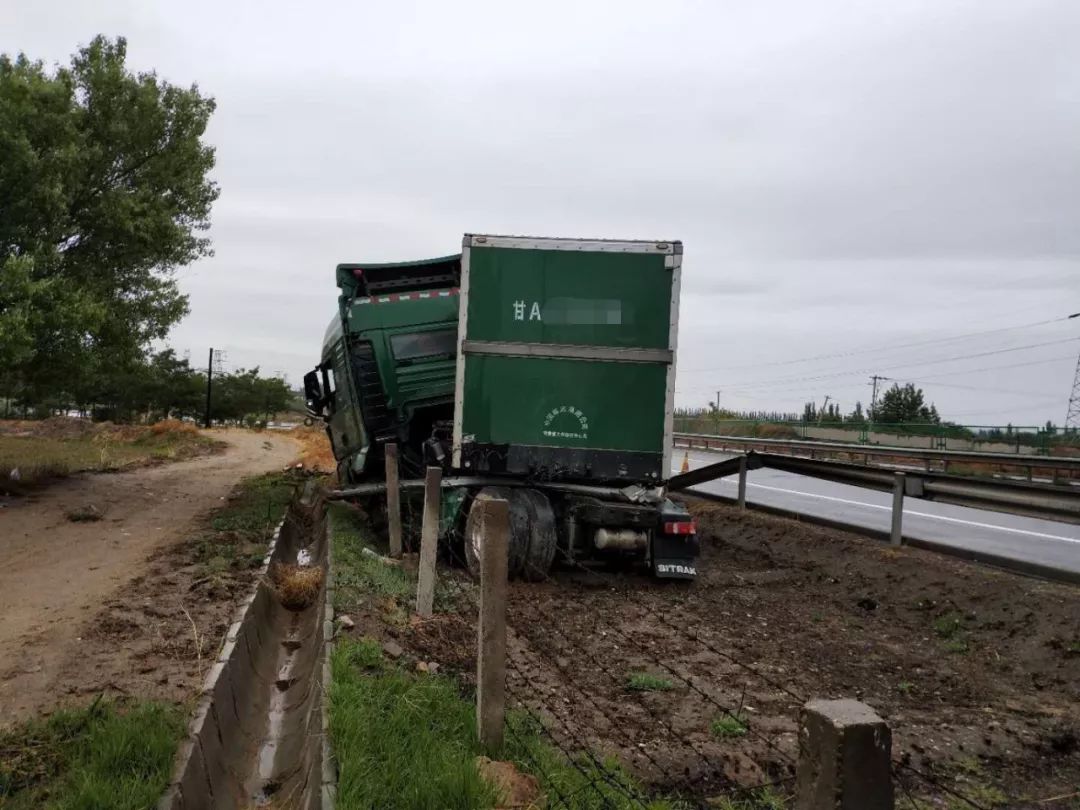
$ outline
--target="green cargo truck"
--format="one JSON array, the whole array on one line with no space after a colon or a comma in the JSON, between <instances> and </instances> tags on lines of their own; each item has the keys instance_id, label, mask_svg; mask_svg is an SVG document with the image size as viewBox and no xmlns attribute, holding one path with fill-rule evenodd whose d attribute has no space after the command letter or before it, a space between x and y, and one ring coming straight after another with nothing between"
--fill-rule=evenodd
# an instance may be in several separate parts
<instances>
[{"instance_id":1,"label":"green cargo truck","mask_svg":"<svg viewBox=\"0 0 1080 810\"><path fill-rule=\"evenodd\" d=\"M683 508L667 499L664 484L670 473L675 369L682 247L680 242L552 239L468 234L459 256L393 265L338 265L339 313L327 333L321 365L305 381L310 409L326 420L345 492L363 493L365 481L381 477L381 449L389 441L399 444L405 476L419 477L424 465L440 465L445 473L444 526L449 539L460 538L468 565L476 568L481 539L477 503L494 496L508 500L511 513L510 573L532 579L545 576L554 559L629 558L646 561L660 577L693 578L698 550L693 522ZM404 344L424 347L408 356ZM446 317L452 305L455 325Z\"/></svg>"}]
</instances>

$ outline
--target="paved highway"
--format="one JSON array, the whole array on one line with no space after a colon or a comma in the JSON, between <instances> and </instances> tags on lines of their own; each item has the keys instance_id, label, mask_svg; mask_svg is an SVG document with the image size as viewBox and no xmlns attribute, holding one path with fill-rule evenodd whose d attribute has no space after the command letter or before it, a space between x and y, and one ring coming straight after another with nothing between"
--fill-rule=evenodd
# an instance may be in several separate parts
<instances>
[{"instance_id":1,"label":"paved highway","mask_svg":"<svg viewBox=\"0 0 1080 810\"><path fill-rule=\"evenodd\" d=\"M909 498L904 501L903 535L966 549L970 549L1080 573L1080 526ZM888 532L891 526L892 494L764 468L749 472L747 478L747 501ZM737 495L737 475L696 486L699 490L732 497ZM733 456L718 452L690 451L690 468L695 469ZM679 472L685 450L677 447L673 455L673 473Z\"/></svg>"}]
</instances>

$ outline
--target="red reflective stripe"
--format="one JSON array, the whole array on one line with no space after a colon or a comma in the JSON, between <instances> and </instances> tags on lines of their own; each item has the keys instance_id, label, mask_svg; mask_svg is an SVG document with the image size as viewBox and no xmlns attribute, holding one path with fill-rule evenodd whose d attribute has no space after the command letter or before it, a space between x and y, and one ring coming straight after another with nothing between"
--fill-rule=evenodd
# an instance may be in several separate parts
<instances>
[{"instance_id":1,"label":"red reflective stripe","mask_svg":"<svg viewBox=\"0 0 1080 810\"><path fill-rule=\"evenodd\" d=\"M663 531L667 534L696 534L696 525L694 521L679 521L677 522L665 522Z\"/></svg>"}]
</instances>

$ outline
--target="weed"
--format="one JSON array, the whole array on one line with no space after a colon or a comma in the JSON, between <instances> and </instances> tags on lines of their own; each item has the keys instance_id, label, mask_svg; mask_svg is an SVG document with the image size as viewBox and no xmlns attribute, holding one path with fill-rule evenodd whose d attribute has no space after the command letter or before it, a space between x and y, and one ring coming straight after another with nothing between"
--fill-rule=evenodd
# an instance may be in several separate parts
<instances>
[{"instance_id":1,"label":"weed","mask_svg":"<svg viewBox=\"0 0 1080 810\"><path fill-rule=\"evenodd\" d=\"M674 688L671 680L646 672L633 672L627 677L626 688L632 691L668 691Z\"/></svg>"},{"instance_id":2,"label":"weed","mask_svg":"<svg viewBox=\"0 0 1080 810\"><path fill-rule=\"evenodd\" d=\"M71 522L96 522L101 520L104 516L102 512L95 506L91 504L83 507L79 507L68 510L65 514L66 519Z\"/></svg>"},{"instance_id":3,"label":"weed","mask_svg":"<svg viewBox=\"0 0 1080 810\"><path fill-rule=\"evenodd\" d=\"M911 796L903 796L896 799L896 810L937 810L936 806L927 801Z\"/></svg>"},{"instance_id":4,"label":"weed","mask_svg":"<svg viewBox=\"0 0 1080 810\"><path fill-rule=\"evenodd\" d=\"M205 567L207 577L221 576L231 571L240 571L258 567L262 562L271 528L280 521L285 512L292 493L292 484L284 474L273 474L245 479L239 484L223 507L214 514L207 532L193 542L196 561Z\"/></svg>"},{"instance_id":5,"label":"weed","mask_svg":"<svg viewBox=\"0 0 1080 810\"><path fill-rule=\"evenodd\" d=\"M45 807L54 810L76 810L83 807L98 810L140 810L154 805L167 784L175 748L183 729L183 712L177 706L148 702L126 706L97 702L85 709L58 711L48 718L17 727L0 735L0 804L7 810L20 810Z\"/></svg>"},{"instance_id":6,"label":"weed","mask_svg":"<svg viewBox=\"0 0 1080 810\"><path fill-rule=\"evenodd\" d=\"M941 638L948 639L960 634L962 631L963 615L957 612L952 611L941 616L934 620L933 625L934 632Z\"/></svg>"},{"instance_id":7,"label":"weed","mask_svg":"<svg viewBox=\"0 0 1080 810\"><path fill-rule=\"evenodd\" d=\"M914 688L914 684L910 682L905 681L901 681L898 685L898 690L905 694L910 693Z\"/></svg>"},{"instance_id":8,"label":"weed","mask_svg":"<svg viewBox=\"0 0 1080 810\"><path fill-rule=\"evenodd\" d=\"M995 787L988 785L977 785L965 785L961 792L969 801L962 801L958 799L951 800L947 805L947 810L969 810L973 803L977 806L987 808L1005 807L1009 801L1008 797L1001 791Z\"/></svg>"},{"instance_id":9,"label":"weed","mask_svg":"<svg viewBox=\"0 0 1080 810\"><path fill-rule=\"evenodd\" d=\"M302 610L313 604L317 598L322 586L324 573L322 567L303 566L279 563L275 563L271 568L269 577L272 589L279 601L286 609L296 611Z\"/></svg>"},{"instance_id":10,"label":"weed","mask_svg":"<svg viewBox=\"0 0 1080 810\"><path fill-rule=\"evenodd\" d=\"M713 736L719 739L724 739L744 736L747 732L747 719L745 715L741 713L733 715L729 714L720 715L713 720L710 725L710 731Z\"/></svg>"},{"instance_id":11,"label":"weed","mask_svg":"<svg viewBox=\"0 0 1080 810\"><path fill-rule=\"evenodd\" d=\"M710 801L710 805L718 810L784 810L788 806L783 796L775 792L772 788L766 787L753 792L740 799L728 797L721 798L716 803Z\"/></svg>"},{"instance_id":12,"label":"weed","mask_svg":"<svg viewBox=\"0 0 1080 810\"><path fill-rule=\"evenodd\" d=\"M968 652L970 648L968 642L965 638L959 637L947 640L944 645L946 651L956 654L964 654Z\"/></svg>"}]
</instances>

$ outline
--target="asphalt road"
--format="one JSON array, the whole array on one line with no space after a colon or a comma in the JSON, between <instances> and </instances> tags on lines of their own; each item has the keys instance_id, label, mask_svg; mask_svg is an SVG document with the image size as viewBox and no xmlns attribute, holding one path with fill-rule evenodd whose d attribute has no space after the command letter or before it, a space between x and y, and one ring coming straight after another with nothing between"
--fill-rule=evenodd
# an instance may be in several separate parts
<instances>
[{"instance_id":1,"label":"asphalt road","mask_svg":"<svg viewBox=\"0 0 1080 810\"><path fill-rule=\"evenodd\" d=\"M906 498L904 508L903 535L966 549L975 550L1080 573L1080 526L916 499ZM759 469L747 473L747 501L888 532L891 527L891 494L768 469ZM737 475L696 486L699 490L732 497L737 494ZM690 468L695 469L733 456L725 453L693 451L689 454ZM679 472L685 450L677 447L673 457L673 473Z\"/></svg>"}]
</instances>

